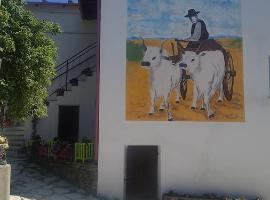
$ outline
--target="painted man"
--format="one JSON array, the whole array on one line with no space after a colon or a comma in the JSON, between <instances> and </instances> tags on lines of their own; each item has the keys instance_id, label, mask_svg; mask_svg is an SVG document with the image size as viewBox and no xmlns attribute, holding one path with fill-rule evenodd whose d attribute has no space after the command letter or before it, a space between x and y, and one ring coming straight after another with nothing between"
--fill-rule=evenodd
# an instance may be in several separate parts
<instances>
[{"instance_id":1,"label":"painted man","mask_svg":"<svg viewBox=\"0 0 270 200\"><path fill-rule=\"evenodd\" d=\"M209 34L207 30L207 28L205 22L201 19L198 18L198 13L199 15L200 11L197 11L193 9L189 9L188 12L188 13L185 17L190 19L191 23L192 21L191 33L191 37L190 37L185 40L190 41L198 41L207 40L209 38Z\"/></svg>"},{"instance_id":2,"label":"painted man","mask_svg":"<svg viewBox=\"0 0 270 200\"><path fill-rule=\"evenodd\" d=\"M184 17L189 18L192 23L191 32L191 36L188 38L184 40L188 42L187 48L186 46L185 50L188 51L193 51L197 53L198 54L203 51L214 51L219 50L223 53L226 65L228 60L226 51L217 41L213 39L209 39L209 33L207 29L206 25L204 21L197 16L201 12L194 10L196 9L189 9L187 15Z\"/></svg>"}]
</instances>

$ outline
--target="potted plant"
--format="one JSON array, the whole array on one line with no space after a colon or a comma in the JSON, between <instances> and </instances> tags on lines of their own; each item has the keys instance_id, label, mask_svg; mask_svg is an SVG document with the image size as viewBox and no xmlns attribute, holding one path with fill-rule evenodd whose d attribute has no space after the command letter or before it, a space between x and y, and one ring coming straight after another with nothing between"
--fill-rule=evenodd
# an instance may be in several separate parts
<instances>
[{"instance_id":1,"label":"potted plant","mask_svg":"<svg viewBox=\"0 0 270 200\"><path fill-rule=\"evenodd\" d=\"M76 78L74 78L70 80L69 83L73 86L78 86L78 79Z\"/></svg>"},{"instance_id":2,"label":"potted plant","mask_svg":"<svg viewBox=\"0 0 270 200\"><path fill-rule=\"evenodd\" d=\"M31 159L35 160L39 158L38 157L39 147L40 147L42 143L42 140L41 136L35 133L32 135L31 146L31 151L30 155ZM34 123L36 123L35 121Z\"/></svg>"},{"instance_id":3,"label":"potted plant","mask_svg":"<svg viewBox=\"0 0 270 200\"><path fill-rule=\"evenodd\" d=\"M7 138L2 136L0 136L0 165L5 165L7 164L6 159L6 151L9 147Z\"/></svg>"},{"instance_id":4,"label":"potted plant","mask_svg":"<svg viewBox=\"0 0 270 200\"><path fill-rule=\"evenodd\" d=\"M60 88L56 90L56 95L59 96L64 96L65 89L64 88Z\"/></svg>"},{"instance_id":5,"label":"potted plant","mask_svg":"<svg viewBox=\"0 0 270 200\"><path fill-rule=\"evenodd\" d=\"M93 70L91 68L87 68L83 70L82 73L83 75L88 76L92 76L93 74Z\"/></svg>"},{"instance_id":6,"label":"potted plant","mask_svg":"<svg viewBox=\"0 0 270 200\"><path fill-rule=\"evenodd\" d=\"M0 178L1 176L0 183L0 199L3 200L9 200L10 198L10 185L11 169L10 165L7 164L6 157L6 151L9 147L7 138L2 136L0 136Z\"/></svg>"}]
</instances>

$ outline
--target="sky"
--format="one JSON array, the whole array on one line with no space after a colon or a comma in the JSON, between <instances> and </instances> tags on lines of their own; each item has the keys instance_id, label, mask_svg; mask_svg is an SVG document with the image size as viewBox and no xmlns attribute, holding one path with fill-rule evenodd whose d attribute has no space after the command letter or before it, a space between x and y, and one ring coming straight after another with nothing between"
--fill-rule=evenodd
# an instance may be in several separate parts
<instances>
[{"instance_id":1,"label":"sky","mask_svg":"<svg viewBox=\"0 0 270 200\"><path fill-rule=\"evenodd\" d=\"M134 37L153 38L177 38L182 39L190 36L191 23L188 18L183 17L187 14L188 9L192 8L201 12L197 15L205 21L206 25L211 37L228 36L233 36L241 37L241 9L240 0L127 0L128 4L127 12L128 16L128 37L130 38Z\"/></svg>"},{"instance_id":2,"label":"sky","mask_svg":"<svg viewBox=\"0 0 270 200\"><path fill-rule=\"evenodd\" d=\"M52 3L68 3L68 0L47 0L47 2ZM42 0L26 0L26 2L42 2ZM73 3L78 3L78 0L72 0Z\"/></svg>"}]
</instances>

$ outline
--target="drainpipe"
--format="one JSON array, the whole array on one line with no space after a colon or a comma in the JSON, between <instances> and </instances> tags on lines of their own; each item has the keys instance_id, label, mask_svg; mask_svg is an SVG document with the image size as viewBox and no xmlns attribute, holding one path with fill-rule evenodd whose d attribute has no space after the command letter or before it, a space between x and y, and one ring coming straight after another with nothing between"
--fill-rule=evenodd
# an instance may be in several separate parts
<instances>
[{"instance_id":1,"label":"drainpipe","mask_svg":"<svg viewBox=\"0 0 270 200\"><path fill-rule=\"evenodd\" d=\"M96 77L96 128L95 147L95 152L94 159L97 163L98 159L99 141L99 101L100 83L100 26L101 8L101 0L97 0L97 49L96 56L97 59L96 64L96 72L97 70Z\"/></svg>"}]
</instances>

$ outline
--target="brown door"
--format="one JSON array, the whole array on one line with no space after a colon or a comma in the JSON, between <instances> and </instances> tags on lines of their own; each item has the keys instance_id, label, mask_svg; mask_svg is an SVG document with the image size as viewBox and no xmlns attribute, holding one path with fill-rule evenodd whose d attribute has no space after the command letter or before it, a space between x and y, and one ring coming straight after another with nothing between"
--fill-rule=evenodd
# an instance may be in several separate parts
<instances>
[{"instance_id":1,"label":"brown door","mask_svg":"<svg viewBox=\"0 0 270 200\"><path fill-rule=\"evenodd\" d=\"M157 199L158 177L158 146L128 146L127 150L126 161L126 175L125 179L126 187L126 200L136 200L138 199L143 200L148 200Z\"/></svg>"},{"instance_id":2,"label":"brown door","mask_svg":"<svg viewBox=\"0 0 270 200\"><path fill-rule=\"evenodd\" d=\"M78 141L79 131L79 106L59 106L59 113L58 132L58 136L61 141L70 142L68 143L73 143Z\"/></svg>"}]
</instances>

